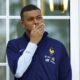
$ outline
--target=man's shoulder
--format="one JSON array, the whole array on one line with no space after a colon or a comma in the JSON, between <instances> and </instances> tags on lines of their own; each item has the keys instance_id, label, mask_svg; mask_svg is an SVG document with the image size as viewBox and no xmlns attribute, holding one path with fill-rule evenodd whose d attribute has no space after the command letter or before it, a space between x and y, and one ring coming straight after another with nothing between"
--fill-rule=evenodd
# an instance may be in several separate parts
<instances>
[{"instance_id":1,"label":"man's shoulder","mask_svg":"<svg viewBox=\"0 0 80 80\"><path fill-rule=\"evenodd\" d=\"M52 43L62 44L62 42L58 40L48 36L48 41Z\"/></svg>"},{"instance_id":2,"label":"man's shoulder","mask_svg":"<svg viewBox=\"0 0 80 80\"><path fill-rule=\"evenodd\" d=\"M64 47L64 44L60 41L51 37L48 36L48 43L52 45L60 47Z\"/></svg>"},{"instance_id":3,"label":"man's shoulder","mask_svg":"<svg viewBox=\"0 0 80 80\"><path fill-rule=\"evenodd\" d=\"M24 42L24 37L23 36L21 37L17 37L19 38L12 39L8 41L8 45L14 44L15 45L19 44L23 42Z\"/></svg>"},{"instance_id":4,"label":"man's shoulder","mask_svg":"<svg viewBox=\"0 0 80 80\"><path fill-rule=\"evenodd\" d=\"M20 42L23 38L24 37L20 37L18 38L17 38L9 40L9 42Z\"/></svg>"}]
</instances>

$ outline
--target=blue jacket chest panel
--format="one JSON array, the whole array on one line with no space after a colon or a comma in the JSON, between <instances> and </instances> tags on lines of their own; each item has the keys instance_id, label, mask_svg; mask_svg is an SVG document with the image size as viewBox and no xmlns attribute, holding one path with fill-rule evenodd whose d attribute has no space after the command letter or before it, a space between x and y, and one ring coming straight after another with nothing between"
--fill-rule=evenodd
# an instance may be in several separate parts
<instances>
[{"instance_id":1,"label":"blue jacket chest panel","mask_svg":"<svg viewBox=\"0 0 80 80\"><path fill-rule=\"evenodd\" d=\"M30 78L29 80L31 80L31 78L31 76L33 80L53 80L51 79L58 80L56 79L58 76L58 69L59 61L59 57L57 57L58 53L57 50L59 50L54 47L56 46L52 46L54 45L47 42L44 43L40 45L39 46L36 51L33 57L31 64L28 69L24 74L24 76L25 78L27 73L28 74L27 78ZM25 49L26 45L25 44L22 45L25 45L23 48L19 47L22 49L19 50L21 55L22 53Z\"/></svg>"},{"instance_id":2,"label":"blue jacket chest panel","mask_svg":"<svg viewBox=\"0 0 80 80\"><path fill-rule=\"evenodd\" d=\"M38 45L38 47L32 59L32 61L28 68L25 72L21 78L15 78L15 80L67 80L71 80L71 71L70 62L66 51L63 45L58 41L50 38L45 35L44 34L43 38ZM13 73L15 74L15 73L17 66L17 62L19 58L23 53L23 52L25 49L29 41L26 36L24 36L18 39L14 40L13 40L9 43L8 48L10 49L7 49L7 53L10 65L10 67ZM66 78L66 76L68 76L67 79ZM13 53L12 51L13 49ZM12 57L13 56L15 57ZM12 64L13 63L15 64Z\"/></svg>"}]
</instances>

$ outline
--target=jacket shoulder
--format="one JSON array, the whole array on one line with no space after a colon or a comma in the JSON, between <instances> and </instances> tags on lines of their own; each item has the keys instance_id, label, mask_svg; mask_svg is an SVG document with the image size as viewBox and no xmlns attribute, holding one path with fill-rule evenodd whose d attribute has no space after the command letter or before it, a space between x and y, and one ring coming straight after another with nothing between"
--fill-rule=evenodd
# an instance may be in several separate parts
<instances>
[{"instance_id":1,"label":"jacket shoulder","mask_svg":"<svg viewBox=\"0 0 80 80\"><path fill-rule=\"evenodd\" d=\"M60 41L56 39L49 37L48 38L49 43L54 44L52 45L57 45L60 46L58 45L63 46L65 45Z\"/></svg>"},{"instance_id":2,"label":"jacket shoulder","mask_svg":"<svg viewBox=\"0 0 80 80\"><path fill-rule=\"evenodd\" d=\"M8 44L11 43L17 44L22 42L23 41L24 41L23 37L19 37L19 38L9 40L8 43Z\"/></svg>"}]
</instances>

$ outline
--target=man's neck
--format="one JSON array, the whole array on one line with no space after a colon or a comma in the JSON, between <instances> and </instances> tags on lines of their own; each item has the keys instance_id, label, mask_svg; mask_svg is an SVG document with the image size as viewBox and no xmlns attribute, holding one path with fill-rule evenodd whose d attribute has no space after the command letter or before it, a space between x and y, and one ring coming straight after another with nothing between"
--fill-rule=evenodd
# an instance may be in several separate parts
<instances>
[{"instance_id":1,"label":"man's neck","mask_svg":"<svg viewBox=\"0 0 80 80\"><path fill-rule=\"evenodd\" d=\"M26 35L30 38L30 31L26 31Z\"/></svg>"}]
</instances>

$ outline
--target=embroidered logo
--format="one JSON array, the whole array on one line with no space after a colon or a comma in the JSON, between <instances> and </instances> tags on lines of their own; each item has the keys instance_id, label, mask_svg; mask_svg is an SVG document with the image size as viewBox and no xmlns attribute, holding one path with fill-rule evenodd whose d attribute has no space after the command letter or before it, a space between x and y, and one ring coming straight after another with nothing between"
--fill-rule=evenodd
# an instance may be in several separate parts
<instances>
[{"instance_id":1,"label":"embroidered logo","mask_svg":"<svg viewBox=\"0 0 80 80\"><path fill-rule=\"evenodd\" d=\"M19 52L21 52L25 49L20 49Z\"/></svg>"},{"instance_id":2,"label":"embroidered logo","mask_svg":"<svg viewBox=\"0 0 80 80\"><path fill-rule=\"evenodd\" d=\"M49 52L52 56L54 54L54 50L55 49L51 48L50 47Z\"/></svg>"},{"instance_id":3,"label":"embroidered logo","mask_svg":"<svg viewBox=\"0 0 80 80\"><path fill-rule=\"evenodd\" d=\"M50 56L45 56L45 62L50 62L54 64L55 64L55 58Z\"/></svg>"},{"instance_id":4,"label":"embroidered logo","mask_svg":"<svg viewBox=\"0 0 80 80\"><path fill-rule=\"evenodd\" d=\"M55 64L56 59L55 59L54 55L55 51L54 48L51 47L49 50L49 54L44 56L45 60L45 62Z\"/></svg>"}]
</instances>

